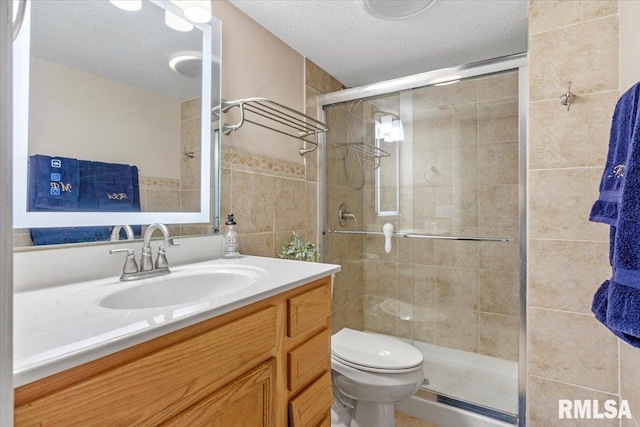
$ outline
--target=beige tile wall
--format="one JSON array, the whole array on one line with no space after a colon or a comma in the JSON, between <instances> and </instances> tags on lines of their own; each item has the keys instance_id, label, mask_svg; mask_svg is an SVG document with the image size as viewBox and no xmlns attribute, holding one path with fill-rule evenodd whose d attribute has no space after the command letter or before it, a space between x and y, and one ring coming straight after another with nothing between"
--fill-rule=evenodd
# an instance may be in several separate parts
<instances>
[{"instance_id":1,"label":"beige tile wall","mask_svg":"<svg viewBox=\"0 0 640 427\"><path fill-rule=\"evenodd\" d=\"M530 0L529 4L530 94L529 121L529 229L528 258L529 426L619 426L619 420L558 420L558 399L620 399L620 392L635 405L639 405L637 377L623 375L619 385L619 356L629 373L638 370L638 352L623 344L594 318L590 310L593 293L610 274L608 263L608 226L588 222L590 208L598 193L598 186L608 147L608 135L613 109L618 98L618 1L544 1ZM558 104L559 95L565 92L567 80L572 80L572 90L579 95L570 112Z\"/></svg>"},{"instance_id":2,"label":"beige tile wall","mask_svg":"<svg viewBox=\"0 0 640 427\"><path fill-rule=\"evenodd\" d=\"M228 213L235 213L241 253L272 257L277 256L283 246L291 240L293 231L299 232L305 241L318 244L318 206L317 151L303 157L304 164L265 155L224 144L223 139L221 217L223 221ZM342 85L310 61L306 59L306 113L313 117L317 116L316 98L319 94L341 89ZM296 141L289 145L289 149L297 151ZM342 298L334 297L334 301L345 302ZM252 128L247 127L244 131L251 134ZM263 144L268 144L269 140L263 140Z\"/></svg>"}]
</instances>

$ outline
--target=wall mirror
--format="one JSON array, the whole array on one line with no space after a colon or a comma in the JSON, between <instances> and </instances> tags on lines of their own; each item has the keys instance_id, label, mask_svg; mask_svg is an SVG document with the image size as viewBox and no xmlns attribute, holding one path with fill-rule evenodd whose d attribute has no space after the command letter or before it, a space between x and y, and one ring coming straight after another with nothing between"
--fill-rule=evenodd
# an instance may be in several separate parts
<instances>
[{"instance_id":1,"label":"wall mirror","mask_svg":"<svg viewBox=\"0 0 640 427\"><path fill-rule=\"evenodd\" d=\"M215 199L219 196L217 123L211 120L210 107L219 103L220 87L221 23L214 16L207 24L186 20L180 1L136 0L57 0L53 1L29 1L22 31L14 43L14 75L13 214L14 228L105 226L159 222L170 224L214 224L217 216ZM32 194L41 177L28 168L29 161L35 165L35 155L94 163L135 166L138 176L139 210L88 208L47 211L35 209L29 199L29 184ZM139 10L131 11L122 9L138 2Z\"/></svg>"}]
</instances>

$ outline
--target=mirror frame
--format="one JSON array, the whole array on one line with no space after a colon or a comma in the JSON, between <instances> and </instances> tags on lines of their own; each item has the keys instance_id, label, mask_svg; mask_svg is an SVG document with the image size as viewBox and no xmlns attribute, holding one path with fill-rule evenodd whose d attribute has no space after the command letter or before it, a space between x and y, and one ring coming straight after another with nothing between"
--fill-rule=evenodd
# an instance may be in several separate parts
<instances>
[{"instance_id":1,"label":"mirror frame","mask_svg":"<svg viewBox=\"0 0 640 427\"><path fill-rule=\"evenodd\" d=\"M125 224L150 224L156 222L168 224L209 223L213 220L211 216L211 164L212 146L211 93L212 85L211 73L212 65L212 28L207 24L192 24L203 33L202 90L201 97L202 101L201 134L201 170L200 179L201 197L200 212L28 212L28 138L29 92L30 39L31 27L31 5L28 1L22 31L13 44L13 171L13 228L32 228L82 226L99 226ZM167 0L147 0L160 7L177 14L181 13L180 7Z\"/></svg>"}]
</instances>

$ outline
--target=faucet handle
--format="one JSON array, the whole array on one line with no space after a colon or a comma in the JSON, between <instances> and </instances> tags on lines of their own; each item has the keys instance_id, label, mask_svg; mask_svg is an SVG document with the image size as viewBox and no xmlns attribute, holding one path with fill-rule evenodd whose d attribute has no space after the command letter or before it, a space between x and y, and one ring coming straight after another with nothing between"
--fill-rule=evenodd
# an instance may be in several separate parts
<instances>
[{"instance_id":1,"label":"faucet handle","mask_svg":"<svg viewBox=\"0 0 640 427\"><path fill-rule=\"evenodd\" d=\"M171 238L167 240L168 245L160 245L158 249L158 254L155 263L155 268L168 268L168 261L166 257L166 249L170 247L175 247L181 245L178 243L174 243L173 239Z\"/></svg>"},{"instance_id":2,"label":"faucet handle","mask_svg":"<svg viewBox=\"0 0 640 427\"><path fill-rule=\"evenodd\" d=\"M123 274L135 273L138 272L138 267L137 263L135 259L135 254L134 250L130 249L113 249L108 252L111 254L126 252L126 258L125 263L123 269Z\"/></svg>"}]
</instances>

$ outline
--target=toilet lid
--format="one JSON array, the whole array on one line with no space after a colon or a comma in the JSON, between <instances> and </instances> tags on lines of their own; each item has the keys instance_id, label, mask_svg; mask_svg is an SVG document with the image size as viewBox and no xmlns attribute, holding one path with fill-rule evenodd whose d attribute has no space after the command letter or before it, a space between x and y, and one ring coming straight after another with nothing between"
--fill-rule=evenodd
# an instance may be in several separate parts
<instances>
[{"instance_id":1,"label":"toilet lid","mask_svg":"<svg viewBox=\"0 0 640 427\"><path fill-rule=\"evenodd\" d=\"M423 354L414 347L396 338L378 334L356 331L346 327L332 336L331 341L331 350L333 355L350 363L365 367L386 370L399 370L413 368L423 363Z\"/></svg>"}]
</instances>

